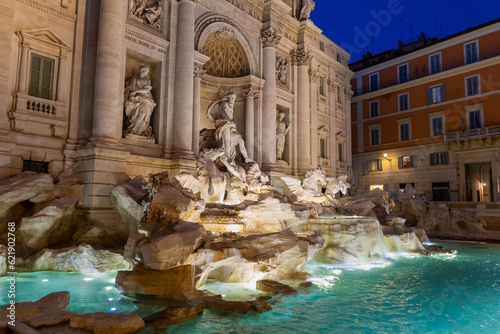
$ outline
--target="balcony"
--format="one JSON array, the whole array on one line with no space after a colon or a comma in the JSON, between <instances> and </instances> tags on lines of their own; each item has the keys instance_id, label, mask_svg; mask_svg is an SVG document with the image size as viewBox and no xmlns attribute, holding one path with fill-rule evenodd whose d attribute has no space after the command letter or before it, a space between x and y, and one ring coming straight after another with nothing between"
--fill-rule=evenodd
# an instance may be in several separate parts
<instances>
[{"instance_id":1,"label":"balcony","mask_svg":"<svg viewBox=\"0 0 500 334\"><path fill-rule=\"evenodd\" d=\"M9 118L11 126L11 130L19 132L25 132L55 137L60 138L65 137L68 125L67 118L66 103L58 101L53 101L18 93L14 93L14 110L9 113Z\"/></svg>"},{"instance_id":2,"label":"balcony","mask_svg":"<svg viewBox=\"0 0 500 334\"><path fill-rule=\"evenodd\" d=\"M482 138L489 137L497 135L500 135L500 125L491 126L491 127L471 129L463 131L461 131L446 133L444 139L445 142L456 141L460 141L470 139Z\"/></svg>"}]
</instances>

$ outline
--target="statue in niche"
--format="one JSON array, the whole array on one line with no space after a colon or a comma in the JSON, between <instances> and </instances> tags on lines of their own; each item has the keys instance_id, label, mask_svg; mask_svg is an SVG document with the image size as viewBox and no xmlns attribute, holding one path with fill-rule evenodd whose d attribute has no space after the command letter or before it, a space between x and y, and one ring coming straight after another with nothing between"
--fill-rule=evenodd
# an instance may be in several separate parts
<instances>
[{"instance_id":1,"label":"statue in niche","mask_svg":"<svg viewBox=\"0 0 500 334\"><path fill-rule=\"evenodd\" d=\"M283 160L282 158L284 150L286 137L287 133L289 132L290 126L287 127L285 122L284 121L285 113L281 112L278 115L277 121L276 136L276 159L279 160Z\"/></svg>"},{"instance_id":2,"label":"statue in niche","mask_svg":"<svg viewBox=\"0 0 500 334\"><path fill-rule=\"evenodd\" d=\"M139 74L134 75L126 82L125 91L125 101L124 105L127 118L125 124L125 133L146 137L151 140L154 140L154 136L150 122L151 115L156 104L151 93L151 82L148 78L150 67L146 65L141 65L139 68Z\"/></svg>"},{"instance_id":3,"label":"statue in niche","mask_svg":"<svg viewBox=\"0 0 500 334\"><path fill-rule=\"evenodd\" d=\"M283 85L286 85L287 81L287 64L286 59L281 57L277 57L276 60L276 78L277 82Z\"/></svg>"},{"instance_id":4,"label":"statue in niche","mask_svg":"<svg viewBox=\"0 0 500 334\"><path fill-rule=\"evenodd\" d=\"M129 0L129 13L134 16L140 19L145 23L150 25L157 29L161 29L161 24L163 13L163 0Z\"/></svg>"},{"instance_id":5,"label":"statue in niche","mask_svg":"<svg viewBox=\"0 0 500 334\"><path fill-rule=\"evenodd\" d=\"M299 20L304 20L309 19L310 16L315 7L315 2L312 0L303 0L302 3L301 12L300 10Z\"/></svg>"},{"instance_id":6,"label":"statue in niche","mask_svg":"<svg viewBox=\"0 0 500 334\"><path fill-rule=\"evenodd\" d=\"M215 123L216 130L215 133L215 137L217 142L223 149L225 153L225 157L228 159L229 163L234 164L237 160L246 163L252 162L248 155L244 142L236 127L236 125L233 121L234 106L236 95L234 92L230 92L225 96L223 96L221 100L213 102L208 108L207 113L208 118Z\"/></svg>"}]
</instances>

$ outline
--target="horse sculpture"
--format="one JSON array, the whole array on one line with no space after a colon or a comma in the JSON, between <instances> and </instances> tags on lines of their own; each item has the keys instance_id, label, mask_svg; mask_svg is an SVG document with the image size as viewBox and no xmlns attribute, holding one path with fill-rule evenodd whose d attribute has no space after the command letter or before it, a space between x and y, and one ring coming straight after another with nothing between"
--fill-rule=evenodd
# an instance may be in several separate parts
<instances>
[{"instance_id":1,"label":"horse sculpture","mask_svg":"<svg viewBox=\"0 0 500 334\"><path fill-rule=\"evenodd\" d=\"M327 180L325 172L322 168L311 168L306 174L302 182L298 179L293 177L285 177L287 176L281 178L286 184L290 190L297 198L297 202L306 202L321 203L325 201L332 202L321 191L318 184L319 183L323 186L327 186Z\"/></svg>"}]
</instances>

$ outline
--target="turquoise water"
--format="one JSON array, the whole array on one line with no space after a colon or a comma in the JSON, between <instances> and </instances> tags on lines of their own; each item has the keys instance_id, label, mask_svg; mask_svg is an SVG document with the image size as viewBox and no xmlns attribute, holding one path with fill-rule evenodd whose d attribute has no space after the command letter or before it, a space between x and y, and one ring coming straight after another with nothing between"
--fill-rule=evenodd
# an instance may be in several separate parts
<instances>
[{"instance_id":1,"label":"turquoise water","mask_svg":"<svg viewBox=\"0 0 500 334\"><path fill-rule=\"evenodd\" d=\"M458 256L438 255L434 257L414 256L398 256L388 263L356 267L344 266L308 265L307 270L313 274L313 286L298 293L274 297L271 301L273 310L267 313L242 315L216 310L206 310L199 318L169 328L155 329L167 333L211 333L215 334L276 333L486 333L500 333L500 245L489 245L442 243L459 251ZM143 316L153 313L156 309L150 306L136 305L133 299L122 295L114 287L115 272L103 274L92 274L41 272L18 275L16 302L35 300L53 291L70 290L71 302L68 309L77 313L96 312L101 311L105 312L136 313ZM6 278L0 279L0 305L8 304ZM212 283L210 288L224 294L224 285ZM230 284L226 284L228 298L232 297ZM142 332L152 332L152 328Z\"/></svg>"},{"instance_id":2,"label":"turquoise water","mask_svg":"<svg viewBox=\"0 0 500 334\"><path fill-rule=\"evenodd\" d=\"M274 310L260 315L242 315L212 310L205 311L199 318L172 327L167 333L211 333L215 334L274 333L475 333L500 333L500 245L459 244L443 243L447 247L457 248L459 252L457 256L441 255L430 257L398 256L392 264L367 267L340 267L320 265L312 265L307 268L315 277L313 286L307 292L275 297L272 301Z\"/></svg>"}]
</instances>

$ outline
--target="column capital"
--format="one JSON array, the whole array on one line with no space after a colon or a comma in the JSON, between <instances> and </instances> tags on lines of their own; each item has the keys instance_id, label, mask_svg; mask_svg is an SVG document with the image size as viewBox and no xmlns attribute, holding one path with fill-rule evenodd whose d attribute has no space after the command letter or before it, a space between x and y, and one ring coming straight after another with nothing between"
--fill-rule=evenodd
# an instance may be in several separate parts
<instances>
[{"instance_id":1,"label":"column capital","mask_svg":"<svg viewBox=\"0 0 500 334\"><path fill-rule=\"evenodd\" d=\"M197 66L195 65L193 73L195 78L201 78L205 75L207 71L202 68L203 67Z\"/></svg>"},{"instance_id":2,"label":"column capital","mask_svg":"<svg viewBox=\"0 0 500 334\"><path fill-rule=\"evenodd\" d=\"M277 33L273 28L269 28L267 29L262 31L261 35L262 43L263 41L264 48L269 47L271 47L276 48L280 41L282 37L282 35Z\"/></svg>"},{"instance_id":3,"label":"column capital","mask_svg":"<svg viewBox=\"0 0 500 334\"><path fill-rule=\"evenodd\" d=\"M308 71L309 75L309 79L311 83L317 83L317 82L319 75L317 71L310 69Z\"/></svg>"},{"instance_id":4,"label":"column capital","mask_svg":"<svg viewBox=\"0 0 500 334\"><path fill-rule=\"evenodd\" d=\"M290 53L291 60L293 65L296 65L301 66L305 65L309 66L311 62L312 57L309 52L303 49L299 50L291 50Z\"/></svg>"},{"instance_id":5,"label":"column capital","mask_svg":"<svg viewBox=\"0 0 500 334\"><path fill-rule=\"evenodd\" d=\"M260 91L253 88L253 87L249 87L251 88L245 89L242 92L242 94L247 98L258 98L260 95Z\"/></svg>"}]
</instances>

